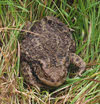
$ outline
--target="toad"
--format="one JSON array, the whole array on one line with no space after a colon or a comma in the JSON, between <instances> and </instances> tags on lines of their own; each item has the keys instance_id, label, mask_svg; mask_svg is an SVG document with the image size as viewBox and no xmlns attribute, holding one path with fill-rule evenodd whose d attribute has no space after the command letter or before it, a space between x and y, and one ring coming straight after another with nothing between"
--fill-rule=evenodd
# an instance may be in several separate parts
<instances>
[{"instance_id":1,"label":"toad","mask_svg":"<svg viewBox=\"0 0 100 104\"><path fill-rule=\"evenodd\" d=\"M21 43L21 71L24 78L26 82L33 86L38 86L40 87L44 85L55 87L59 86L65 82L67 75L68 70L68 66L72 63L79 67L79 70L78 75L82 75L81 74L85 69L86 64L82 59L81 57L75 54L75 42L72 37L72 35L69 29L65 24L61 22L55 17L49 16L47 16L45 17L39 21L30 24L28 29L31 31L26 33L26 36L25 34Z\"/></svg>"}]
</instances>

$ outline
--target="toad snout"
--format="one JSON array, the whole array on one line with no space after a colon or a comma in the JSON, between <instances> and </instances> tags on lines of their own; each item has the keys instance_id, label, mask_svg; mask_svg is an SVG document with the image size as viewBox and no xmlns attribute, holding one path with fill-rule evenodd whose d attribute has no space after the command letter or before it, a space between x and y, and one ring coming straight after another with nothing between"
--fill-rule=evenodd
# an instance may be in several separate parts
<instances>
[{"instance_id":1,"label":"toad snout","mask_svg":"<svg viewBox=\"0 0 100 104\"><path fill-rule=\"evenodd\" d=\"M67 71L67 69L57 68L58 69L54 68L50 68L48 69L44 69L44 71L46 78L40 77L39 78L43 83L49 86L55 86L56 87L64 83L66 79Z\"/></svg>"}]
</instances>

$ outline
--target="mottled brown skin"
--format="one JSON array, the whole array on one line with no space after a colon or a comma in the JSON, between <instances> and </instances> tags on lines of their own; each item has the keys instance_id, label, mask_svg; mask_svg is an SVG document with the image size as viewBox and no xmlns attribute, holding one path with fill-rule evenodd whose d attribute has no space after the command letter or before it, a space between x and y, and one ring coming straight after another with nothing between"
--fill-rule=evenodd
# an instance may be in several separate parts
<instances>
[{"instance_id":1,"label":"mottled brown skin","mask_svg":"<svg viewBox=\"0 0 100 104\"><path fill-rule=\"evenodd\" d=\"M21 43L21 71L25 80L30 84L33 86L37 86L41 87L43 84L54 87L58 86L64 83L66 79L68 67L70 63L71 62L80 68L78 74L81 75L81 74L85 69L86 64L85 63L79 56L75 54L75 43L73 39L72 40L72 35L69 30L67 26L61 22L56 18L54 17L48 16L46 17L45 17L41 20L35 23L30 26L31 33L27 33Z\"/></svg>"}]
</instances>

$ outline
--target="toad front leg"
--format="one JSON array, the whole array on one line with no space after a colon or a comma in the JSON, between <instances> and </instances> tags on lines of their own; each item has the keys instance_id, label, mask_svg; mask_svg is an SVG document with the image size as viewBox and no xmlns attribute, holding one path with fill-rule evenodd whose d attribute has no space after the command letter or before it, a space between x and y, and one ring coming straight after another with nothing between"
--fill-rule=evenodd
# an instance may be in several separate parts
<instances>
[{"instance_id":1,"label":"toad front leg","mask_svg":"<svg viewBox=\"0 0 100 104\"><path fill-rule=\"evenodd\" d=\"M26 82L27 83L37 88L38 90L41 85L37 82L37 81L35 76L33 76L32 71L32 69L28 63L23 61L21 64L21 72L24 78L24 79Z\"/></svg>"},{"instance_id":2,"label":"toad front leg","mask_svg":"<svg viewBox=\"0 0 100 104\"><path fill-rule=\"evenodd\" d=\"M85 69L86 65L86 63L82 60L83 59L74 53L70 53L70 61L74 64L79 67L79 71L78 74L80 77L82 73Z\"/></svg>"}]
</instances>

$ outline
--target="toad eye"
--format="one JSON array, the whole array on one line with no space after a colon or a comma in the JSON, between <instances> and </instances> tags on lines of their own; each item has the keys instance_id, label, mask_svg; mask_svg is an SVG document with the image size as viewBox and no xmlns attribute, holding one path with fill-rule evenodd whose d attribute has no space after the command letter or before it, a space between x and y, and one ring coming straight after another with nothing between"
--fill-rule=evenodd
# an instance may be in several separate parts
<instances>
[{"instance_id":1,"label":"toad eye","mask_svg":"<svg viewBox=\"0 0 100 104\"><path fill-rule=\"evenodd\" d=\"M52 20L48 20L48 24L52 25L50 24L52 24Z\"/></svg>"}]
</instances>

